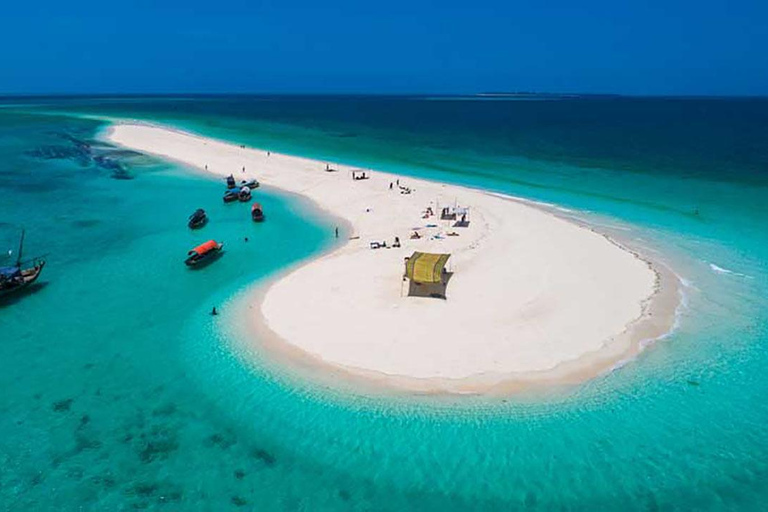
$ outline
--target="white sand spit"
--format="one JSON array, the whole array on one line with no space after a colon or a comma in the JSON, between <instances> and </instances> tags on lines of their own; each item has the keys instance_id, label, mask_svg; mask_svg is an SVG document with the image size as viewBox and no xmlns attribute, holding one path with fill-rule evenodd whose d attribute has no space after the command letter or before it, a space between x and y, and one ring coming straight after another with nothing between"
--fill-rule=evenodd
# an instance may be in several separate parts
<instances>
[{"instance_id":1,"label":"white sand spit","mask_svg":"<svg viewBox=\"0 0 768 512\"><path fill-rule=\"evenodd\" d=\"M107 136L113 143L174 160L223 176L233 174L238 180L255 177L264 185L303 195L333 215L348 222L341 235L352 238L345 245L286 274L259 294L261 332L270 331L280 339L274 345L288 344L312 360L342 368L358 376L371 377L418 390L476 391L515 382L587 378L638 351L641 340L660 336L672 326L676 300L671 275L598 232L537 207L483 191L367 170L368 180L352 180L350 167L333 165L337 172L326 172L326 163L253 149L156 126L137 124L116 124ZM414 251L451 253L446 298L408 296L409 283L403 281L404 259ZM439 220L441 207L457 205L470 208L468 227L453 227L454 221ZM371 241L386 241L390 247L398 236L402 247L371 250ZM428 206L438 215L424 218ZM415 229L422 238L410 238Z\"/></svg>"}]
</instances>

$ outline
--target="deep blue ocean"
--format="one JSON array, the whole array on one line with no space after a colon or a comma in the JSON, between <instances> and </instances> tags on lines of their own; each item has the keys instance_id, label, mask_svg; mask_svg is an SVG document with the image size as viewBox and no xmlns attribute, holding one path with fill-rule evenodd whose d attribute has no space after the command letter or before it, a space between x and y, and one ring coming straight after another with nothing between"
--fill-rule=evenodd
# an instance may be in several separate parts
<instances>
[{"instance_id":1,"label":"deep blue ocean","mask_svg":"<svg viewBox=\"0 0 768 512\"><path fill-rule=\"evenodd\" d=\"M611 510L764 510L768 499L768 126L768 99L587 98L532 100L425 97L210 96L206 97L0 98L0 255L16 246L21 229L26 228L26 255L48 254L42 281L25 294L0 301L0 510ZM597 225L620 231L662 257L683 278L685 295L676 330L615 371L575 387L531 391L503 398L382 395L327 385L241 350L239 297L256 283L334 246L333 225L298 197L265 190L256 192L270 219L256 226L245 209L220 203L221 183L194 170L104 144L98 135L115 119L147 120L264 149L470 185L557 205ZM226 253L217 263L195 273L183 266L186 250L210 237L225 241ZM186 217L202 206L212 219L200 233L187 230ZM222 314L207 314L215 304Z\"/></svg>"}]
</instances>

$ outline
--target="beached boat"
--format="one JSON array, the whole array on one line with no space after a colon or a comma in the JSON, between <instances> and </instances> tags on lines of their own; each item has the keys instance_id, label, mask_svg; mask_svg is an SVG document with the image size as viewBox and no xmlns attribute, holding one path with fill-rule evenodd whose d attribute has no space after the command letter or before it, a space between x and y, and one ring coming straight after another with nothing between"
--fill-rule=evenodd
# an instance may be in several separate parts
<instances>
[{"instance_id":1,"label":"beached boat","mask_svg":"<svg viewBox=\"0 0 768 512\"><path fill-rule=\"evenodd\" d=\"M263 221L264 217L263 210L260 203L253 203L251 210L251 216L253 221L258 222Z\"/></svg>"},{"instance_id":2,"label":"beached boat","mask_svg":"<svg viewBox=\"0 0 768 512\"><path fill-rule=\"evenodd\" d=\"M188 225L189 228L194 229L200 228L206 224L208 219L205 210L201 209L197 209L189 218Z\"/></svg>"},{"instance_id":3,"label":"beached boat","mask_svg":"<svg viewBox=\"0 0 768 512\"><path fill-rule=\"evenodd\" d=\"M214 260L221 254L223 247L223 243L219 243L214 240L211 240L199 245L188 252L188 256L185 261L186 266L199 266Z\"/></svg>"},{"instance_id":4,"label":"beached boat","mask_svg":"<svg viewBox=\"0 0 768 512\"><path fill-rule=\"evenodd\" d=\"M252 196L251 189L246 186L245 186L240 189L238 196L239 201L243 202L247 202L251 200Z\"/></svg>"},{"instance_id":5,"label":"beached boat","mask_svg":"<svg viewBox=\"0 0 768 512\"><path fill-rule=\"evenodd\" d=\"M247 187L251 189L259 188L260 184L257 179L253 179L249 181L242 180L240 183L240 187Z\"/></svg>"},{"instance_id":6,"label":"beached boat","mask_svg":"<svg viewBox=\"0 0 768 512\"><path fill-rule=\"evenodd\" d=\"M223 197L223 201L226 203L233 202L238 200L239 192L237 188L229 188L225 193Z\"/></svg>"},{"instance_id":7,"label":"beached boat","mask_svg":"<svg viewBox=\"0 0 768 512\"><path fill-rule=\"evenodd\" d=\"M45 265L45 261L40 258L35 258L26 264L22 260L24 236L24 231L22 231L18 253L15 264L10 266L0 267L0 296L10 294L21 290L35 282L40 275Z\"/></svg>"}]
</instances>

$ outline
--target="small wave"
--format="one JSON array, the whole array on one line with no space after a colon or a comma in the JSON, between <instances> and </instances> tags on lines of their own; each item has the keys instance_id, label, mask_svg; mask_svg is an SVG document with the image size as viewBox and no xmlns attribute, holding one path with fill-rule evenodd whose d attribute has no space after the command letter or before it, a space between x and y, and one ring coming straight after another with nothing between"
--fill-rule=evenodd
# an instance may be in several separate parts
<instances>
[{"instance_id":1,"label":"small wave","mask_svg":"<svg viewBox=\"0 0 768 512\"><path fill-rule=\"evenodd\" d=\"M751 279L751 276L741 273L730 270L719 266L713 263L709 263L709 267L710 267L712 271L721 274L733 275L736 276Z\"/></svg>"},{"instance_id":2,"label":"small wave","mask_svg":"<svg viewBox=\"0 0 768 512\"><path fill-rule=\"evenodd\" d=\"M609 223L600 222L589 220L588 222L590 226L601 228L609 229L613 231L630 232L634 230L629 226L625 226ZM578 217L574 216L575 219L582 220Z\"/></svg>"},{"instance_id":3,"label":"small wave","mask_svg":"<svg viewBox=\"0 0 768 512\"><path fill-rule=\"evenodd\" d=\"M574 212L574 210L551 203L543 201L535 200L500 192L486 191L488 195L504 199L516 201L521 203L534 205L537 206L541 206L557 210L568 213Z\"/></svg>"}]
</instances>

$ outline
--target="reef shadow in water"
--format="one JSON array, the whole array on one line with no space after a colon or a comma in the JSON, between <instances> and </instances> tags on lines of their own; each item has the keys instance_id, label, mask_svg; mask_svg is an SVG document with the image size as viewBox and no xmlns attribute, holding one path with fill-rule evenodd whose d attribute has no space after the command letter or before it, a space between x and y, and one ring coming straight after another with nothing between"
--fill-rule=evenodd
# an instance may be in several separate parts
<instances>
[{"instance_id":1,"label":"reef shadow in water","mask_svg":"<svg viewBox=\"0 0 768 512\"><path fill-rule=\"evenodd\" d=\"M138 153L113 146L107 143L78 138L70 133L57 133L53 135L66 142L62 144L51 144L43 145L24 153L28 156L40 160L66 160L71 161L84 168L93 168L108 171L112 179L125 180L134 179L127 166L122 160L140 156Z\"/></svg>"}]
</instances>

